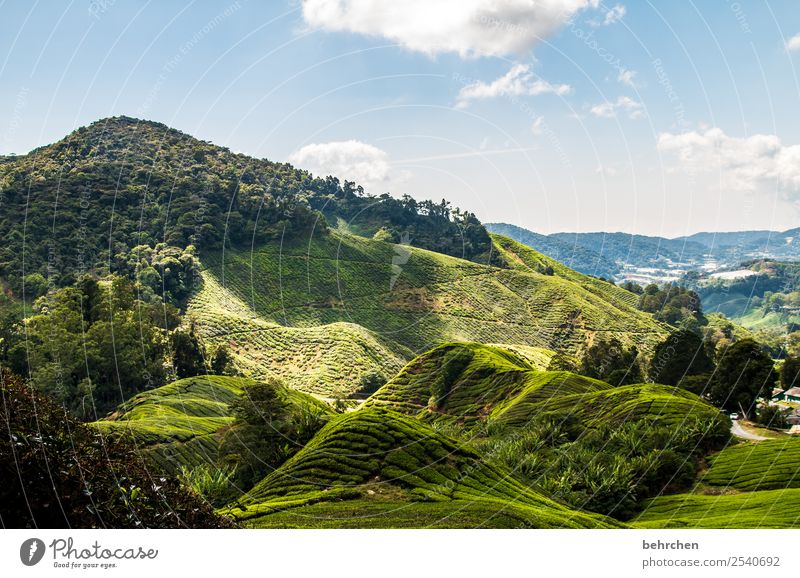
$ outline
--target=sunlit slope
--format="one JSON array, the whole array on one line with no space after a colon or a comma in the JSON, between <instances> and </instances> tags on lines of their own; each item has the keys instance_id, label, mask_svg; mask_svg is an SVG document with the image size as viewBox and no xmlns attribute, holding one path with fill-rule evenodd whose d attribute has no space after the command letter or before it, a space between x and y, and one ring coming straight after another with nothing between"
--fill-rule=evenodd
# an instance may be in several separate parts
<instances>
[{"instance_id":1,"label":"sunlit slope","mask_svg":"<svg viewBox=\"0 0 800 578\"><path fill-rule=\"evenodd\" d=\"M647 348L666 334L665 329L647 315L629 306L634 297L620 288L583 276L552 261L555 274L544 274L527 265L512 269L490 267L419 249L397 245L336 232L308 239L293 240L256 247L253 251L230 251L202 257L208 275L254 312L246 315L289 328L310 328L345 322L360 326L386 347L402 356L400 346L419 352L446 341L478 341L488 343L510 343L574 353L595 331L616 333L622 342ZM220 338L236 329L220 320L217 327L203 330ZM201 308L214 308L215 299L202 292L196 302L202 302ZM530 260L535 252L529 249L524 258ZM265 356L274 349L265 348Z\"/></svg>"},{"instance_id":2,"label":"sunlit slope","mask_svg":"<svg viewBox=\"0 0 800 578\"><path fill-rule=\"evenodd\" d=\"M522 426L536 416L547 413L572 416L588 426L642 419L655 419L665 424L679 426L684 420L697 418L707 421L710 426L723 417L718 410L694 395L682 389L654 384L641 384L613 387L604 382L565 371L543 371L504 347L469 343L451 343L433 349L412 360L389 382L367 400L366 405L385 407L408 414L431 419L447 416L467 421L481 419L513 426Z\"/></svg>"},{"instance_id":3,"label":"sunlit slope","mask_svg":"<svg viewBox=\"0 0 800 578\"><path fill-rule=\"evenodd\" d=\"M203 287L190 303L189 314L206 343L212 347L222 344L229 346L237 366L244 374L257 378L272 376L280 377L293 388L325 397L346 397L357 391L362 377L371 372L377 372L386 380L395 374L412 354L407 348L354 323L336 322L318 326L288 327L259 317L245 302L223 286L208 270L203 275Z\"/></svg>"},{"instance_id":4,"label":"sunlit slope","mask_svg":"<svg viewBox=\"0 0 800 578\"><path fill-rule=\"evenodd\" d=\"M234 419L229 405L242 394L242 389L253 382L249 379L208 375L179 380L158 388L139 394L123 404L107 419L95 422L91 425L106 435L125 437L133 443L145 458L158 468L158 472L174 474L183 466L188 467L216 463L224 431L232 425ZM298 391L283 388L280 393L287 403L323 413L331 413L324 403Z\"/></svg>"},{"instance_id":5,"label":"sunlit slope","mask_svg":"<svg viewBox=\"0 0 800 578\"><path fill-rule=\"evenodd\" d=\"M634 521L635 526L649 528L742 528L750 529L763 528L793 528L800 527L800 489L776 490L722 494L718 495L682 494L658 497L648 502L644 511Z\"/></svg>"},{"instance_id":6,"label":"sunlit slope","mask_svg":"<svg viewBox=\"0 0 800 578\"><path fill-rule=\"evenodd\" d=\"M258 527L348 527L418 527L442 525L448 527L606 527L618 525L615 521L576 511L555 502L527 487L505 470L486 462L471 450L433 430L422 422L382 408L365 408L342 416L324 427L305 448L256 486L235 505L223 510L246 525Z\"/></svg>"},{"instance_id":7,"label":"sunlit slope","mask_svg":"<svg viewBox=\"0 0 800 578\"><path fill-rule=\"evenodd\" d=\"M800 438L787 436L782 438L753 442L743 442L726 448L710 460L711 466L702 479L705 484L737 489L743 491L800 488Z\"/></svg>"}]
</instances>

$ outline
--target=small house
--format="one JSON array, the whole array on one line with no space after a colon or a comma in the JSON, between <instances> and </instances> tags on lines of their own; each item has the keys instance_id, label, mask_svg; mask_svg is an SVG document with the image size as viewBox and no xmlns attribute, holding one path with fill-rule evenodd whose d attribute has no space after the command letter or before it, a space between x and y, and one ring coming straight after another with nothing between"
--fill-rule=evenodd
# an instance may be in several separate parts
<instances>
[{"instance_id":1,"label":"small house","mask_svg":"<svg viewBox=\"0 0 800 578\"><path fill-rule=\"evenodd\" d=\"M793 402L800 403L800 387L795 387L786 390L779 394L773 398L779 401Z\"/></svg>"}]
</instances>

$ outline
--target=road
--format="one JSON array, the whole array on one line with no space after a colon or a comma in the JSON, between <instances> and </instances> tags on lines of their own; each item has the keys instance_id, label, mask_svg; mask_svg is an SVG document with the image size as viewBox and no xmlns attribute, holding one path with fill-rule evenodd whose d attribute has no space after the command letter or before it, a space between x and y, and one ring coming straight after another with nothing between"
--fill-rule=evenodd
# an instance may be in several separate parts
<instances>
[{"instance_id":1,"label":"road","mask_svg":"<svg viewBox=\"0 0 800 578\"><path fill-rule=\"evenodd\" d=\"M745 439L759 441L765 440L769 439L769 438L753 434L747 431L740 425L739 420L732 420L732 425L731 432L734 436Z\"/></svg>"}]
</instances>

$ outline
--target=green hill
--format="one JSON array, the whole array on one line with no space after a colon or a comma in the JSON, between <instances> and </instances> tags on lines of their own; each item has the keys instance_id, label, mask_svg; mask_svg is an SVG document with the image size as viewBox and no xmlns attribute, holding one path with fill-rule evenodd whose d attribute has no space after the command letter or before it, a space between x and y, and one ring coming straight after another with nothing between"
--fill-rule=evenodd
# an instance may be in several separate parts
<instances>
[{"instance_id":1,"label":"green hill","mask_svg":"<svg viewBox=\"0 0 800 578\"><path fill-rule=\"evenodd\" d=\"M192 245L202 252L215 252L229 246L246 247L292 236L306 237L344 219L355 232L371 236L381 229L382 236L397 242L410 237L417 246L482 262L492 262L492 245L488 233L472 213L449 208L449 203L368 195L355 183L330 177L317 178L288 164L252 158L203 141L159 123L121 116L103 119L79 129L55 143L35 149L28 154L5 158L0 165L0 189L3 193L3 211L0 220L0 275L11 281L15 291L21 291L23 274L40 273L57 285L70 285L80 272L126 273L126 256L135 246L164 244L182 249Z\"/></svg>"},{"instance_id":2,"label":"green hill","mask_svg":"<svg viewBox=\"0 0 800 578\"><path fill-rule=\"evenodd\" d=\"M711 459L711 466L702 478L702 482L711 486L731 487L741 491L749 491L794 488L800 488L800 438L787 437L753 443L741 443L728 447Z\"/></svg>"},{"instance_id":3,"label":"green hill","mask_svg":"<svg viewBox=\"0 0 800 578\"><path fill-rule=\"evenodd\" d=\"M235 250L203 257L203 286L190 301L189 309L205 339L212 342L229 342L242 370L257 375L273 372L290 379L292 386L323 396L346 395L357 390L360 376L375 370L388 380L415 353L448 341L474 341L511 344L574 353L597 331L615 333L624 344L634 344L645 351L667 334L663 326L632 306L635 296L610 284L580 274L510 240L495 236L495 245L503 259L513 257L513 269L491 267L424 250L332 231L309 239L287 239L281 244L262 245L247 251Z\"/></svg>"},{"instance_id":4,"label":"green hill","mask_svg":"<svg viewBox=\"0 0 800 578\"><path fill-rule=\"evenodd\" d=\"M572 510L541 495L524 485L508 472L483 460L470 449L438 433L418 420L381 408L374 407L354 411L331 422L302 450L233 505L223 510L246 525L256 527L318 527L355 525L359 527L418 527L442 525L448 527L502 527L506 526L551 527L611 527L619 524L611 520Z\"/></svg>"},{"instance_id":5,"label":"green hill","mask_svg":"<svg viewBox=\"0 0 800 578\"><path fill-rule=\"evenodd\" d=\"M752 442L741 442L726 448L709 459L710 466L699 478L699 484L692 493L658 497L646 503L644 511L635 520L635 526L655 528L800 528L800 467L797 462L800 455L800 440L788 436L783 438Z\"/></svg>"},{"instance_id":6,"label":"green hill","mask_svg":"<svg viewBox=\"0 0 800 578\"><path fill-rule=\"evenodd\" d=\"M243 388L253 383L250 379L218 376L203 376L179 380L158 388L138 394L122 405L106 419L91 424L105 435L125 437L132 441L143 456L159 469L161 473L175 474L183 466L192 468L202 464L217 465L218 452L224 433L235 421L229 406L241 395ZM285 389L280 393L290 405L303 408L312 407L321 413L331 413L327 405L301 392Z\"/></svg>"},{"instance_id":7,"label":"green hill","mask_svg":"<svg viewBox=\"0 0 800 578\"><path fill-rule=\"evenodd\" d=\"M634 520L634 526L645 528L743 528L751 529L766 528L793 528L800 527L800 489L777 490L713 495L689 494L680 494L659 497L648 502L645 511Z\"/></svg>"},{"instance_id":8,"label":"green hill","mask_svg":"<svg viewBox=\"0 0 800 578\"><path fill-rule=\"evenodd\" d=\"M582 273L601 277L612 278L622 269L618 264L602 256L592 249L575 243L569 243L550 236L539 234L514 225L503 223L485 223L486 228L492 233L506 236L518 242L536 250Z\"/></svg>"},{"instance_id":9,"label":"green hill","mask_svg":"<svg viewBox=\"0 0 800 578\"><path fill-rule=\"evenodd\" d=\"M723 418L718 410L684 389L653 384L639 384L615 387L603 382L564 371L541 371L547 367L535 367L528 361L501 346L490 346L474 343L459 343L440 346L416 358L402 369L398 375L368 399L366 406L385 406L404 413L430 418L445 415L467 421L486 418L489 422L521 427L535 416L548 413L572 416L588 426L617 423L648 418L658 420L664 424L679 427L685 420L696 417L712 424Z\"/></svg>"}]
</instances>

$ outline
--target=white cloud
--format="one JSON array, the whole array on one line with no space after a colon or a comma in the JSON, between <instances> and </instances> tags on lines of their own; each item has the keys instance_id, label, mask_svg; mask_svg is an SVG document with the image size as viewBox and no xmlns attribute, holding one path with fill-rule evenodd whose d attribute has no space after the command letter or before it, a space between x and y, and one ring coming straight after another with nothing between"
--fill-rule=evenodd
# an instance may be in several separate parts
<instances>
[{"instance_id":1,"label":"white cloud","mask_svg":"<svg viewBox=\"0 0 800 578\"><path fill-rule=\"evenodd\" d=\"M608 118L615 118L619 112L625 113L630 119L634 120L642 118L645 116L643 104L626 96L621 96L614 102L608 101L591 107L590 112L597 117Z\"/></svg>"},{"instance_id":2,"label":"white cloud","mask_svg":"<svg viewBox=\"0 0 800 578\"><path fill-rule=\"evenodd\" d=\"M789 51L796 51L800 50L800 32L789 39L786 43L786 49Z\"/></svg>"},{"instance_id":3,"label":"white cloud","mask_svg":"<svg viewBox=\"0 0 800 578\"><path fill-rule=\"evenodd\" d=\"M658 146L660 150L675 156L680 163L682 169L689 169L701 172L715 171L720 173L724 187L740 190L753 190L765 184L776 183L783 188L796 193L800 188L800 145L783 145L777 136L760 134L742 138L728 136L720 128L712 128L699 133L695 131L677 134L665 133L659 135Z\"/></svg>"},{"instance_id":4,"label":"white cloud","mask_svg":"<svg viewBox=\"0 0 800 578\"><path fill-rule=\"evenodd\" d=\"M446 52L455 52L462 56L497 56L520 53L528 49L561 27L578 12L587 8L598 9L600 0L405 0L401 1L353 0L302 0L303 17L308 25L329 31L350 32L365 35L382 37L398 43L407 49L431 55Z\"/></svg>"},{"instance_id":5,"label":"white cloud","mask_svg":"<svg viewBox=\"0 0 800 578\"><path fill-rule=\"evenodd\" d=\"M543 94L549 94L565 95L571 93L571 86L564 84L552 84L533 75L529 70L529 66L524 64L515 64L506 74L488 84L481 81L473 82L462 88L458 94L457 107L461 108L465 107L473 100L501 97L535 96Z\"/></svg>"},{"instance_id":6,"label":"white cloud","mask_svg":"<svg viewBox=\"0 0 800 578\"><path fill-rule=\"evenodd\" d=\"M626 13L626 9L624 5L620 5L618 4L605 12L605 17L601 20L590 20L589 23L594 26L608 26L622 20Z\"/></svg>"},{"instance_id":7,"label":"white cloud","mask_svg":"<svg viewBox=\"0 0 800 578\"><path fill-rule=\"evenodd\" d=\"M334 175L341 180L347 179L363 186L368 189L386 182L390 179L390 166L388 154L381 149L363 142L355 140L322 143L315 143L304 146L288 157L290 162L299 167L310 171L318 176Z\"/></svg>"},{"instance_id":8,"label":"white cloud","mask_svg":"<svg viewBox=\"0 0 800 578\"><path fill-rule=\"evenodd\" d=\"M621 83L633 88L637 87L635 79L638 73L636 71L623 68L620 68L617 80Z\"/></svg>"}]
</instances>

